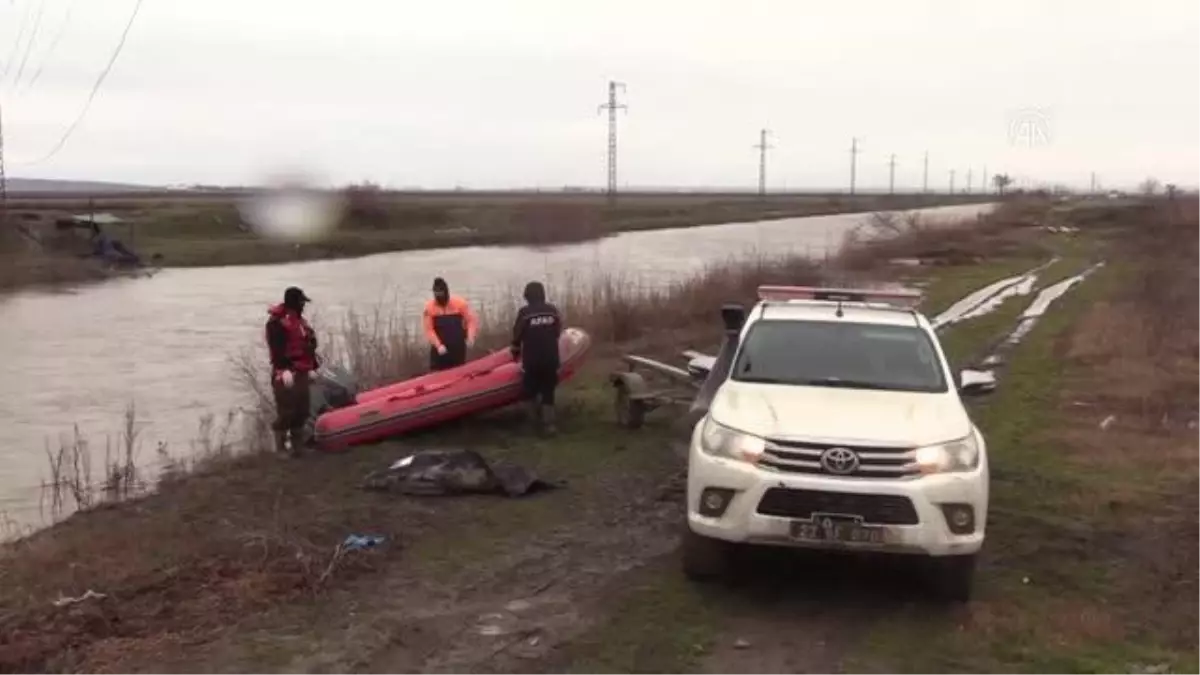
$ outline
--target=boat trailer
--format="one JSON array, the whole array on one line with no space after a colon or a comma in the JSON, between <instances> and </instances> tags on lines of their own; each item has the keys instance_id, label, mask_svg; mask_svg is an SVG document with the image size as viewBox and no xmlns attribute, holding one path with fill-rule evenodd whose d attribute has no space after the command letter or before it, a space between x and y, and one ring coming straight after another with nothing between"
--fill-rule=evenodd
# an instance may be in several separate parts
<instances>
[{"instance_id":1,"label":"boat trailer","mask_svg":"<svg viewBox=\"0 0 1200 675\"><path fill-rule=\"evenodd\" d=\"M626 355L622 357L628 368L610 374L610 381L614 389L614 406L618 425L628 429L639 429L644 423L646 414L658 408L670 406L687 406L687 416L699 418L706 412L713 395L728 374L737 345L741 327L744 321L745 311L741 305L730 304L722 307L721 314L725 327L725 338L717 355L712 356L687 349L680 354L687 360L686 367L680 367L642 356ZM653 386L648 376L664 384Z\"/></svg>"},{"instance_id":2,"label":"boat trailer","mask_svg":"<svg viewBox=\"0 0 1200 675\"><path fill-rule=\"evenodd\" d=\"M681 355L689 360L685 369L649 358L635 355L626 355L622 358L628 366L627 370L615 372L609 377L615 392L614 402L617 422L620 426L630 429L637 429L643 425L646 414L661 407L676 405L692 405L716 358L692 351L684 351ZM652 380L667 381L663 386L652 386ZM650 381L648 375L655 376Z\"/></svg>"}]
</instances>

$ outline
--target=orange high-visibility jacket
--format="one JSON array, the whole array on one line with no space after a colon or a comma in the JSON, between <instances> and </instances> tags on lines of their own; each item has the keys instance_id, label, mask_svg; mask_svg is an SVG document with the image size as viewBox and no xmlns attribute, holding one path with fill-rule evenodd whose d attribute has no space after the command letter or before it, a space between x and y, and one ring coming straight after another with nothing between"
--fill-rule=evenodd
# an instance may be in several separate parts
<instances>
[{"instance_id":1,"label":"orange high-visibility jacket","mask_svg":"<svg viewBox=\"0 0 1200 675\"><path fill-rule=\"evenodd\" d=\"M451 295L444 306L437 303L435 299L430 299L425 305L423 321L425 335L430 344L435 347L444 346L447 341L456 341L464 339L473 340L477 334L478 326L477 318L466 301L459 296Z\"/></svg>"}]
</instances>

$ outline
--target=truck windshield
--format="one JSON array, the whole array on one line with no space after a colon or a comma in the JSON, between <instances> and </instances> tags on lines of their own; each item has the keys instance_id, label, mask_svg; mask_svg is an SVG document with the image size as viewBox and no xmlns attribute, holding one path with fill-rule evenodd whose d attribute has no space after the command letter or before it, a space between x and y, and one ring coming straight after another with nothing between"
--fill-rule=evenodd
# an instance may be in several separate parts
<instances>
[{"instance_id":1,"label":"truck windshield","mask_svg":"<svg viewBox=\"0 0 1200 675\"><path fill-rule=\"evenodd\" d=\"M737 381L809 386L938 393L947 391L947 383L934 346L928 335L918 327L841 322L815 322L780 320L760 320L749 328L730 377Z\"/></svg>"}]
</instances>

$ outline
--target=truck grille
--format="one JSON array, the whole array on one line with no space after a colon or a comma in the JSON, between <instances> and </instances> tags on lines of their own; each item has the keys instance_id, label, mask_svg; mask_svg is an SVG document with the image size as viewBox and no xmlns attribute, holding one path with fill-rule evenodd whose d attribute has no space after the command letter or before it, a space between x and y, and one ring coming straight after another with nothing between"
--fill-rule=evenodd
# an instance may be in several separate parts
<instances>
[{"instance_id":1,"label":"truck grille","mask_svg":"<svg viewBox=\"0 0 1200 675\"><path fill-rule=\"evenodd\" d=\"M768 439L760 465L791 473L816 474L852 478L899 479L917 475L921 472L915 461L915 449L911 447L853 446L823 443ZM837 474L826 470L820 461L823 454L834 446L849 449L857 455L859 462L857 469L847 474Z\"/></svg>"},{"instance_id":2,"label":"truck grille","mask_svg":"<svg viewBox=\"0 0 1200 675\"><path fill-rule=\"evenodd\" d=\"M814 513L823 513L858 516L862 518L864 523L886 525L914 525L920 522L913 504L909 498L897 495L879 495L778 488L770 488L764 494L757 507L758 513L765 515L801 519L810 519Z\"/></svg>"}]
</instances>

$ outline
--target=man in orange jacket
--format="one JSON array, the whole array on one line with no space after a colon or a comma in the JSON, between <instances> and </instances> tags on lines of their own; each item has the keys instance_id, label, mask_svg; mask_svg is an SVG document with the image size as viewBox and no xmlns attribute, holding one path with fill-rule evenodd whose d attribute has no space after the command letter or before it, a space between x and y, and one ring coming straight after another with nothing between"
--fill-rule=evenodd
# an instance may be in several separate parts
<instances>
[{"instance_id":1,"label":"man in orange jacket","mask_svg":"<svg viewBox=\"0 0 1200 675\"><path fill-rule=\"evenodd\" d=\"M424 332L430 344L430 366L433 371L443 370L465 364L467 349L474 344L478 328L477 319L466 301L459 296L451 295L444 279L437 277L433 283L433 298L427 302L424 311Z\"/></svg>"}]
</instances>

